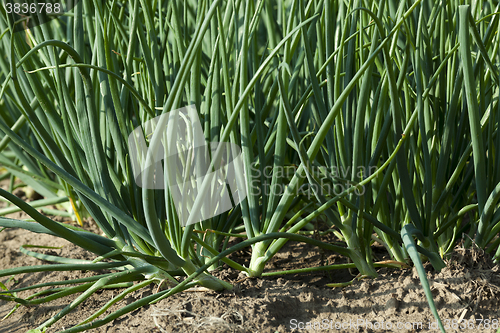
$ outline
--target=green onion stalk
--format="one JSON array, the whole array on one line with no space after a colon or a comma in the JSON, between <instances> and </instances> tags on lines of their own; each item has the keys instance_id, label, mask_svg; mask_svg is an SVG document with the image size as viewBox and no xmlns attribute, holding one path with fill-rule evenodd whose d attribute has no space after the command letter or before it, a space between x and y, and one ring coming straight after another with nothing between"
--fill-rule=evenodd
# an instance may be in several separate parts
<instances>
[{"instance_id":1,"label":"green onion stalk","mask_svg":"<svg viewBox=\"0 0 500 333\"><path fill-rule=\"evenodd\" d=\"M101 236L51 220L9 192L1 190L0 195L28 214L37 223L29 223L1 218L0 225L7 227L21 226L28 230L56 235L98 255L97 261L64 266L68 258L51 257L50 261L63 263L44 267L31 267L27 272L43 271L47 268L54 270L98 270L109 268L119 270L111 276L104 276L96 282L79 289L86 291L76 301L40 327L48 327L61 318L96 290L137 280L153 281L170 286L180 285L172 276L181 275L193 276L194 283L216 290L231 289L232 285L199 270L205 261L194 248L193 228L184 228L178 221L169 191L142 189L135 183L127 150L127 136L136 126L155 117L159 105L164 101L166 110L181 102L185 84L212 17L218 8L218 2L199 8L205 19L198 22L192 41L184 52L182 63L167 96L164 83L154 87L153 95L140 93L151 89L144 81L135 88L131 76L134 65L129 68L128 77L124 78L113 70L117 60L110 58L113 40L106 39L116 27L114 17L121 10L112 6L104 10L99 3L95 3L95 21L78 9L74 18L74 48L66 43L52 38L52 32L45 25L34 27L31 31L12 33L12 29L3 35L2 44L9 53L9 73L4 79L1 93L15 97L19 118L29 125L29 134L22 137L16 133L19 122L10 127L4 119L0 119L1 143L7 142L11 151L17 152L22 149L20 156L28 156L39 165L43 165L49 173L38 178L46 184L67 184L66 190L71 188L105 235ZM78 42L85 22L97 38L91 39L98 53L92 64L85 62L83 56L89 51ZM142 18L137 11L138 1L129 23L140 27L142 20L147 20L146 25L154 23L147 10ZM159 71L161 63L146 56L152 76L163 76ZM0 23L2 30L14 25L3 13ZM147 52L144 44L135 46L134 52ZM1 276L19 273L20 270L3 270ZM47 260L43 255L31 252L33 256ZM59 297L73 292L66 288ZM85 1L77 6L89 6L89 2ZM57 200L42 202L53 205ZM237 208L228 214L239 214ZM74 79L76 84L72 86L67 83ZM24 302L15 297L9 300ZM30 103L35 97L39 103ZM99 263L105 259L111 263ZM120 83L124 90L119 90Z\"/></svg>"},{"instance_id":2,"label":"green onion stalk","mask_svg":"<svg viewBox=\"0 0 500 333\"><path fill-rule=\"evenodd\" d=\"M418 4L405 11L401 10L391 31L385 36L382 25L373 28L379 30L381 38L376 33L370 51L362 58L363 62L350 79L341 82L340 70L344 65L341 59L351 59L352 55L342 58L344 46L360 34L347 38L348 29L341 30L337 48L333 53L333 45L327 45L330 52L325 56L313 53L314 41L317 50L325 49L324 42L329 40L328 35L323 39L316 35L318 31L330 31L322 29L322 24L331 24L327 6L318 6L315 15L325 17L325 21L315 21L314 25L301 27L301 34L303 49L296 63L282 63L276 80L280 96L279 114L276 119L277 126L275 159L278 155L280 142L289 146L295 151L298 169L287 185L285 192L278 201L269 201L267 212L274 212L265 216L263 227L253 233L275 232L279 230L294 233L307 226L315 218L324 214L346 244L348 249L338 249L355 263L361 275L373 277L377 275L373 265L369 247L373 225L391 235L386 243L392 244L389 249L398 261L404 261L405 257L398 242L398 232L379 221L363 209L364 197L353 195L361 192L380 176L385 168L389 169L388 174L393 174L395 151L399 150L404 139L403 133L408 136L415 117L410 120L406 132L401 131L393 149L385 158L384 163L378 164L378 156L373 164L368 164L371 156L364 157L366 162L355 158L352 166L344 161L353 161L343 156L338 152L345 152L345 142L342 136L349 124L342 124L342 120L345 116L342 109L357 86L362 85L362 95L359 100L366 102L370 92L366 83L373 81L372 64L378 64L380 54L386 52L391 42L405 21ZM256 276L262 274L266 262L286 243L287 238L255 244L248 274ZM297 194L304 184L312 189L313 202L320 207L305 218L294 217L282 227L282 222L290 208L297 204ZM354 173L352 180L334 176L325 171L319 175L315 170L331 170L339 165L341 170L362 165L374 166L375 171L367 177L359 178ZM311 83L302 87L303 95L299 99L289 92L298 89L297 75L303 72L307 73L307 80ZM300 20L304 21L307 15L313 15L314 6L298 6L296 10ZM360 153L363 145L363 133L359 125L356 131L355 150L356 154ZM348 12L338 18L347 27L353 14L340 4L337 13ZM361 103L358 120L360 125L365 123L363 110L367 105ZM332 188L342 186L346 189L331 196ZM279 120L286 123L285 130L280 131ZM338 60L335 72L332 63L336 56ZM385 139L383 135L377 143L381 145ZM327 73L326 83L320 79ZM315 63L319 58L324 60L319 65ZM387 79L383 79L380 84L387 85ZM381 5L379 16L384 12ZM378 16L370 12L376 20ZM320 177L327 179L326 184ZM332 209L335 203L337 210ZM294 20L290 19L290 26ZM383 77L388 75L383 72Z\"/></svg>"}]
</instances>

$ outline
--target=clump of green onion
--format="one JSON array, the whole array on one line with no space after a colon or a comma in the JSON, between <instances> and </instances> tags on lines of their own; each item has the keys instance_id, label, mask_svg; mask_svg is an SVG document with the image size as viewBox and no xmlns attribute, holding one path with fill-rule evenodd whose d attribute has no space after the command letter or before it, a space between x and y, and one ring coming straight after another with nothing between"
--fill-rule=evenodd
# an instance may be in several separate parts
<instances>
[{"instance_id":1,"label":"clump of green onion","mask_svg":"<svg viewBox=\"0 0 500 333\"><path fill-rule=\"evenodd\" d=\"M0 218L0 227L18 227L59 236L98 255L93 262L43 255L23 248L24 253L58 264L0 270L0 276L45 270L114 270L93 279L73 281L74 286L62 284L52 298L17 298L14 290L0 291L0 298L24 304L36 304L75 293L82 293L71 304L38 328L49 327L100 288L127 287L123 292L86 321L64 332L75 332L97 327L130 311L198 284L215 290L232 289L232 285L209 274L223 263L254 277L278 273L265 271L266 264L289 240L307 242L350 258L360 277L377 277L371 246L376 241L384 246L392 260L402 265L410 259L417 266L431 307L437 316L421 262L427 260L438 270L444 266L443 259L465 237L466 247L474 243L500 259L500 229L499 80L497 64L499 15L489 2L477 1L472 7L459 5L458 1L438 2L419 0L412 3L345 1L176 1L151 3L137 0L128 3L81 0L71 13L29 30L14 32L19 22L0 11L0 45L6 56L0 58L0 164L0 179L11 178L9 191L0 190L0 195L14 205L0 210L0 216L21 209L36 223ZM165 179L161 188L150 188L138 185L130 136L135 130L148 147L169 149L188 144L167 132L156 133L143 127L162 115L192 105L201 130L193 135L193 142L221 147L178 158L179 169L167 159L157 162L164 174L146 170L146 179ZM234 168L244 181L245 200L232 196L231 209L212 208L218 214L204 214L203 197L213 199L224 179L189 177L189 171L213 172L226 156L223 147L233 147L241 165ZM73 217L72 213L51 210L45 206L69 201L76 217L87 213L97 223L104 236L52 220L36 210ZM126 294L155 282L168 288L137 301L101 319L97 318ZM46 198L28 204L13 195L16 178ZM252 255L248 268L228 258L228 254L250 246ZM185 195L196 187L201 192L180 203L170 185L189 183L179 191ZM332 244L307 235L324 235L331 232L339 241ZM246 239L229 248L230 236ZM330 266L310 270L348 267ZM327 221L319 231L318 221Z\"/></svg>"}]
</instances>

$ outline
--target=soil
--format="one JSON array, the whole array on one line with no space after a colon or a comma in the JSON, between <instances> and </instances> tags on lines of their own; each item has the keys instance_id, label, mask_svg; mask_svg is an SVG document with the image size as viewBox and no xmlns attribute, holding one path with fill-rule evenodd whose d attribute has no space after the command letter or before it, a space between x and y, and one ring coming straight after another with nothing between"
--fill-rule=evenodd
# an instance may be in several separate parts
<instances>
[{"instance_id":1,"label":"soil","mask_svg":"<svg viewBox=\"0 0 500 333\"><path fill-rule=\"evenodd\" d=\"M277 332L305 331L314 332L416 332L439 331L431 313L415 269L380 268L376 279L356 281L345 288L330 288L325 284L350 281L354 278L348 270L340 270L247 279L239 272L224 266L211 273L220 278L233 283L235 287L233 291L216 292L210 291L189 291L174 295L156 304L143 307L90 332ZM496 332L500 318L500 269L482 251L457 248L443 270L437 274L428 264L426 268L439 314L449 332ZM59 249L36 249L40 252L80 259L94 259L95 255L53 236L36 234L20 229L6 229L0 233L0 269L13 267L39 265L48 263L20 253L19 246L26 244L62 247ZM289 242L266 267L266 271L277 271L345 262L344 258L328 251L321 251L309 245ZM72 295L52 302L30 307L22 306L8 318L0 323L0 333L16 333L35 328L58 312L76 298ZM119 294L122 290L104 290L94 294L63 319L52 326L47 332L55 332L72 326L87 318L113 297ZM12 279L4 276L0 281L10 288L17 288L39 283L79 278L98 274L94 272L48 272L21 274ZM112 311L157 291L157 285L150 285L128 296L113 307ZM249 251L241 251L232 255L232 259L244 264L249 261ZM0 300L0 318L6 315L15 304ZM383 249L375 248L376 260L385 260ZM19 297L27 297L32 291L18 292ZM23 217L18 213L8 216L12 218Z\"/></svg>"}]
</instances>

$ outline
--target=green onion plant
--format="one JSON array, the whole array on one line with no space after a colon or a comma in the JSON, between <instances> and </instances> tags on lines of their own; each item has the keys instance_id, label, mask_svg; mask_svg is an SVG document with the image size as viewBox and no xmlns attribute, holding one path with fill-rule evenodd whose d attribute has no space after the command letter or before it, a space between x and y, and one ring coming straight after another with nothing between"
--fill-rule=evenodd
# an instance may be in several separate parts
<instances>
[{"instance_id":1,"label":"green onion plant","mask_svg":"<svg viewBox=\"0 0 500 333\"><path fill-rule=\"evenodd\" d=\"M9 188L0 194L10 205L0 210L0 216L21 210L31 217L24 221L0 217L0 226L56 235L96 254L94 262L44 255L23 246L23 253L55 264L2 270L0 276L48 270L113 270L92 278L35 285L25 288L0 291L0 298L31 306L79 292L72 303L37 328L46 330L100 288L126 288L95 314L66 332L77 332L98 327L126 313L197 285L216 290L233 289L231 284L216 278L209 272L225 264L252 277L279 274L265 271L266 264L290 240L312 244L344 256L352 263L293 270L282 274L322 269L357 268L358 278L377 277L376 264L370 248L375 241L383 245L398 268L411 260L417 267L431 308L437 317L422 263L428 261L438 270L445 266L443 260L462 240L466 246L476 245L500 260L500 193L499 78L498 74L499 30L498 3L483 1L408 1L318 0L282 1L109 1L83 0L61 17L26 29L14 28L24 24L0 7L0 180L9 180ZM185 173L209 157L208 170L213 171L224 156L223 148L208 150L208 156L183 157L180 170L166 158L156 162L151 152L164 147L165 153L186 144L168 131L148 131L145 125L168 113L190 106L204 134L193 141L241 149L241 166L235 168L246 190L244 201L232 197L232 209L199 220L204 198L213 196L211 180L192 179ZM141 187L135 172L132 133L149 145L145 160L159 164L164 175L147 168L141 178L163 182L160 188ZM126 295L155 282L166 288L99 319L102 314ZM78 220L91 216L103 234L96 234L49 218L37 210ZM199 185L199 194L180 204L171 187L182 182ZM13 194L18 186L28 186L44 198L27 203ZM246 266L227 255L249 246L252 258ZM21 300L16 292L52 286ZM336 241L323 241L316 236L331 234ZM231 247L232 237L244 239ZM46 206L65 203L55 210Z\"/></svg>"}]
</instances>

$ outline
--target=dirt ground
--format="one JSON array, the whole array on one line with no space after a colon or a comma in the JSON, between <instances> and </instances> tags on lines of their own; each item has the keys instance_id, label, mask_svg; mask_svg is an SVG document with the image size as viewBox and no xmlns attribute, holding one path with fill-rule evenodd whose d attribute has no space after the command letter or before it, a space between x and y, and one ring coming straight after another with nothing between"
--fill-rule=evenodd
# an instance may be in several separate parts
<instances>
[{"instance_id":1,"label":"dirt ground","mask_svg":"<svg viewBox=\"0 0 500 333\"><path fill-rule=\"evenodd\" d=\"M315 332L325 331L346 332L413 332L438 331L429 309L416 272L412 269L379 269L379 278L372 280L362 280L343 288L327 288L326 283L350 281L352 277L347 270L289 275L241 280L242 276L239 272L225 267L212 273L236 285L232 292L186 292L172 296L158 303L140 309L90 332L288 332L297 330ZM494 332L500 318L500 276L499 267L494 265L480 253L457 249L448 267L437 274L428 266L428 275L431 280L434 298L445 325L451 325L464 318L472 328L446 331ZM24 244L63 246L58 250L40 250L73 258L92 259L93 255L63 240L47 235L41 235L18 229L7 229L0 233L0 268L42 264L40 260L19 253L19 247ZM327 260L331 263L342 262L343 258L331 253L321 252L305 244L290 243L267 267L267 271L316 266ZM12 316L0 323L0 333L24 332L37 326L59 311L76 297L69 296L51 303L30 307L20 307ZM120 291L116 290L105 290L95 294L47 331L53 332L70 327L91 315ZM90 276L95 272L49 272L19 275L14 281L6 277L0 278L9 288L26 286L31 284ZM156 286L151 285L123 299L117 306L122 306L156 291ZM0 317L6 315L14 304L0 301ZM232 256L242 262L248 261L248 252L243 251ZM31 292L22 292L19 296L26 297ZM477 327L482 319L483 327ZM488 319L490 329L485 328Z\"/></svg>"},{"instance_id":2,"label":"dirt ground","mask_svg":"<svg viewBox=\"0 0 500 333\"><path fill-rule=\"evenodd\" d=\"M139 309L90 332L215 332L290 332L294 331L325 332L438 332L437 324L430 311L416 271L411 268L403 269L381 268L377 279L356 281L352 285L342 288L326 287L327 283L351 281L353 277L347 269L252 279L245 279L243 274L224 266L211 273L234 284L234 290L217 293L212 291L189 291L174 295L156 304ZM500 323L500 267L479 251L457 248L445 269L437 274L430 265L426 267L436 305L447 332L496 332ZM95 259L94 255L62 239L47 235L36 234L20 229L5 229L0 234L0 269L45 264L49 264L19 252L20 246L26 244L61 247L57 249L36 250L44 253L80 259ZM345 263L345 258L331 252L319 250L309 245L290 242L266 266L266 272L321 266L326 264ZM16 333L35 328L76 299L74 294L52 302L30 307L22 306L8 318L0 323L0 333ZM122 290L98 291L47 331L54 332L73 326L90 316ZM95 272L74 271L70 272L46 272L17 275L14 280L7 276L0 279L9 288L18 288L40 283L80 278L99 274ZM113 307L106 314L157 291L157 285L150 285L128 296ZM248 249L232 254L231 259L247 266L250 256ZM0 301L0 319L14 307L14 303ZM374 247L374 257L379 261L386 260L384 248ZM27 217L19 212L7 216L18 219ZM34 291L25 291L17 295L24 298ZM94 226L86 222L85 228L95 230Z\"/></svg>"}]
</instances>

